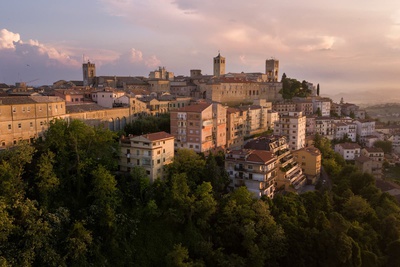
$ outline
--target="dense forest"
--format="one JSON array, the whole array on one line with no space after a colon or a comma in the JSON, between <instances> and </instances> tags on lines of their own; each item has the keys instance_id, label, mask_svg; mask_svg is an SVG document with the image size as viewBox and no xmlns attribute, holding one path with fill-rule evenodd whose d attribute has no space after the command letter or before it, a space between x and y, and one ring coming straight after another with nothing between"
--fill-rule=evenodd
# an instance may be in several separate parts
<instances>
[{"instance_id":1,"label":"dense forest","mask_svg":"<svg viewBox=\"0 0 400 267\"><path fill-rule=\"evenodd\" d=\"M89 127L79 121L66 122L58 120L52 122L44 138L31 145L22 143L14 148L0 153L0 266L400 266L400 208L394 198L376 188L372 176L359 173L332 150L329 141L316 135L316 144L323 152L323 164L333 183L320 186L320 190L299 195L291 193L277 196L273 199L254 199L244 186L232 192L227 192L228 177L224 169L224 154L211 155L206 158L189 150L179 150L173 163L168 166L168 178L150 184L143 170L137 167L129 174L117 172L118 146L118 137L106 129Z\"/></svg>"}]
</instances>

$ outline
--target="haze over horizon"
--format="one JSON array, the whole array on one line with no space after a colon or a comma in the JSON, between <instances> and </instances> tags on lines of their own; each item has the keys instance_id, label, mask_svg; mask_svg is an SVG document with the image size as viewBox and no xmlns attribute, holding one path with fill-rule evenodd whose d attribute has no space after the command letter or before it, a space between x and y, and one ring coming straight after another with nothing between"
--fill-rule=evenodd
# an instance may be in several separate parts
<instances>
[{"instance_id":1,"label":"haze over horizon","mask_svg":"<svg viewBox=\"0 0 400 267\"><path fill-rule=\"evenodd\" d=\"M189 75L190 69L201 69L203 74L212 74L212 58L220 52L226 59L226 72L265 72L265 59L273 57L280 61L280 76L285 72L288 77L320 84L322 94L334 95L340 92L374 91L398 89L400 82L400 2L392 0L386 1L384 5L375 1L330 1L318 2L306 0L300 2L284 1L256 0L248 2L233 0L209 1L180 0L170 1L106 0L34 1L22 0L18 1L2 0L0 7L4 12L0 20L0 82L11 84L24 81L36 85L50 84L59 80L82 80L81 63L88 60L96 64L97 75L138 76L148 76L149 72L163 66L176 75Z\"/></svg>"}]
</instances>

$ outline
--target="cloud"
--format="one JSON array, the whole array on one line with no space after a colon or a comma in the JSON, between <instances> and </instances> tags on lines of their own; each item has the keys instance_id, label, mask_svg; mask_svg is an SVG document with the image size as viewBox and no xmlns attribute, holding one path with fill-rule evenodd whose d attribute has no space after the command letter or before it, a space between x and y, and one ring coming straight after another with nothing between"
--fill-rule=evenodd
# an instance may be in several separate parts
<instances>
[{"instance_id":1,"label":"cloud","mask_svg":"<svg viewBox=\"0 0 400 267\"><path fill-rule=\"evenodd\" d=\"M161 61L154 55L151 56L151 57L147 59L145 64L146 64L147 67L153 68L157 67L161 65Z\"/></svg>"},{"instance_id":2,"label":"cloud","mask_svg":"<svg viewBox=\"0 0 400 267\"><path fill-rule=\"evenodd\" d=\"M143 61L143 53L141 51L134 49L136 48L131 48L131 52L130 50L131 56L131 61L134 62L139 62Z\"/></svg>"},{"instance_id":3,"label":"cloud","mask_svg":"<svg viewBox=\"0 0 400 267\"><path fill-rule=\"evenodd\" d=\"M6 29L1 29L0 32L0 50L3 49L8 49L15 50L15 43L20 41L20 35L9 31Z\"/></svg>"}]
</instances>

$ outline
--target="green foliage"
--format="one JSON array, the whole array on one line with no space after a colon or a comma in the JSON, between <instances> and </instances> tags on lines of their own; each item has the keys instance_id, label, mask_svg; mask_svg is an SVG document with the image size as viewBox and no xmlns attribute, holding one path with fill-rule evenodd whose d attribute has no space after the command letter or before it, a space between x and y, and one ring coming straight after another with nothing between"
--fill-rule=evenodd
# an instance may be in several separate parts
<instances>
[{"instance_id":1,"label":"green foliage","mask_svg":"<svg viewBox=\"0 0 400 267\"><path fill-rule=\"evenodd\" d=\"M390 141L385 141L379 140L374 143L374 147L381 148L383 149L381 150L383 150L385 154L390 154L392 151L392 142Z\"/></svg>"},{"instance_id":2,"label":"green foliage","mask_svg":"<svg viewBox=\"0 0 400 267\"><path fill-rule=\"evenodd\" d=\"M142 116L138 118L131 123L129 123L125 126L124 131L128 136L130 134L135 135L139 135L156 132L164 131L168 133L170 132L170 115L171 114L167 113L165 114L161 114L157 117L153 116L149 116L145 117Z\"/></svg>"},{"instance_id":3,"label":"green foliage","mask_svg":"<svg viewBox=\"0 0 400 267\"><path fill-rule=\"evenodd\" d=\"M282 95L284 99L290 99L294 97L306 97L310 95L312 91L308 88L307 83L306 81L301 82L295 79L289 78L287 77L285 73L284 73L281 80L282 84L282 88L280 92Z\"/></svg>"},{"instance_id":4,"label":"green foliage","mask_svg":"<svg viewBox=\"0 0 400 267\"><path fill-rule=\"evenodd\" d=\"M69 123L60 120L52 122L44 140L33 146L22 143L15 148L0 153L0 266L246 266L399 266L400 207L393 196L376 189L374 177L361 173L332 150L329 140L316 136L315 143L322 153L324 170L329 174L332 190L307 192L303 194L278 194L272 199L256 199L244 186L228 193L229 176L224 169L224 153L211 154L205 157L190 150L178 150L172 164L167 167L167 178L150 183L143 168L135 167L129 174L115 171L119 150L114 134L102 128L91 128L77 121Z\"/></svg>"}]
</instances>

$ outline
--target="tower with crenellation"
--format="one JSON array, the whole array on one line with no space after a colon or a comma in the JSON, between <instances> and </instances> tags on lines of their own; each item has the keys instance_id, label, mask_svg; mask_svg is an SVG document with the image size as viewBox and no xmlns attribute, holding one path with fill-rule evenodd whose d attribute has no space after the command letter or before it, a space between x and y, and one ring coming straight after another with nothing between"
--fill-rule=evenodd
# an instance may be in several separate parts
<instances>
[{"instance_id":1,"label":"tower with crenellation","mask_svg":"<svg viewBox=\"0 0 400 267\"><path fill-rule=\"evenodd\" d=\"M214 66L213 71L214 69L214 76L219 77L225 74L225 57L222 57L219 52L218 57L214 57L213 66Z\"/></svg>"}]
</instances>

